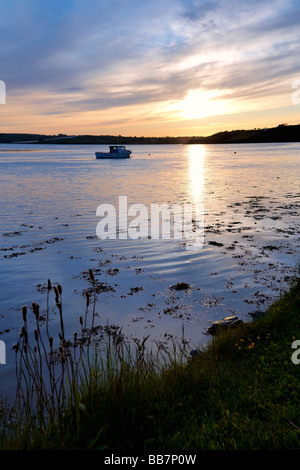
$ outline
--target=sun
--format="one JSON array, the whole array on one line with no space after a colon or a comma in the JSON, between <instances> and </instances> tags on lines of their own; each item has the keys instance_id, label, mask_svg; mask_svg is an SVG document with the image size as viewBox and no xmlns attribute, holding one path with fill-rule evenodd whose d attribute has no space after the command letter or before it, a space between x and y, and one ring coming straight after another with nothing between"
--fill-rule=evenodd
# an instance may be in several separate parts
<instances>
[{"instance_id":1,"label":"sun","mask_svg":"<svg viewBox=\"0 0 300 470\"><path fill-rule=\"evenodd\" d=\"M178 103L178 110L181 115L184 119L198 119L209 116L223 114L229 111L226 109L225 100L221 98L221 92L217 93L214 91L194 90L190 90L187 95L183 100Z\"/></svg>"}]
</instances>

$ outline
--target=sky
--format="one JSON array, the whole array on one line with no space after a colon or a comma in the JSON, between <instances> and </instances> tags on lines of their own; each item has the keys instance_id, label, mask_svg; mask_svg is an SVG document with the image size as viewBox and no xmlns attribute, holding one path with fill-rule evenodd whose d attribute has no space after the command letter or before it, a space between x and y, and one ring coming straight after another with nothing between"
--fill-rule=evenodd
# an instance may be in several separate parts
<instances>
[{"instance_id":1,"label":"sky","mask_svg":"<svg viewBox=\"0 0 300 470\"><path fill-rule=\"evenodd\" d=\"M0 80L5 83L6 99L0 105L0 133L16 132L79 135L86 134L99 135L103 134L133 136L202 136L225 130L272 127L283 123L300 124L300 64L300 0L43 0L0 0Z\"/></svg>"}]
</instances>

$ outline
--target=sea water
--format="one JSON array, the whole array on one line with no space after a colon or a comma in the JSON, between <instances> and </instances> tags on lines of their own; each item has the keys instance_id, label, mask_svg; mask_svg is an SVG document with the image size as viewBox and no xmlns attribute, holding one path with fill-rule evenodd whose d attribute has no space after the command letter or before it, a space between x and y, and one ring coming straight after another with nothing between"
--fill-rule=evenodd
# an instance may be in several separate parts
<instances>
[{"instance_id":1,"label":"sea water","mask_svg":"<svg viewBox=\"0 0 300 470\"><path fill-rule=\"evenodd\" d=\"M150 347L159 341L167 346L171 340L182 341L182 334L191 347L203 346L209 339L204 330L214 321L234 314L244 321L251 321L250 313L259 310L263 311L289 284L290 279L297 271L299 259L300 143L267 144L218 145L127 145L132 152L131 159L96 160L94 151L106 151L106 146L72 145L0 144L0 191L1 203L0 236L0 338L6 346L6 364L0 364L0 389L8 389L14 369L13 344L17 342L23 324L21 311L23 304L28 306L29 329L35 329L35 318L29 307L33 301L40 305L42 319L46 311L46 289L48 278L54 285L61 284L66 337L79 329L79 318L84 314L86 302L84 293L90 286L87 271L93 270L98 287L95 326L122 327L122 333L128 338L146 338ZM200 206L203 213L202 226L203 244L189 250L187 241L168 237L151 237L151 204L184 205ZM120 197L125 197L129 208L136 204L148 210L149 231L134 239L124 227L120 231L116 218L116 238L99 239L96 230L100 219L96 209L104 204L116 209L118 215ZM50 327L54 336L59 330L59 316L50 292ZM173 287L179 284L185 288L179 290Z\"/></svg>"}]
</instances>

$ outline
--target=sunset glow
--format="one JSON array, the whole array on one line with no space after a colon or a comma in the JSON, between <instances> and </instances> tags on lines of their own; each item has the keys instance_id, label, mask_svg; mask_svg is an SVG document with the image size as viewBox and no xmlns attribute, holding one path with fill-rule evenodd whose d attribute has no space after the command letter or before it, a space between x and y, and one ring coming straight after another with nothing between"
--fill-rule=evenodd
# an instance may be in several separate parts
<instances>
[{"instance_id":1,"label":"sunset glow","mask_svg":"<svg viewBox=\"0 0 300 470\"><path fill-rule=\"evenodd\" d=\"M184 99L180 102L181 114L184 119L195 119L204 118L210 116L225 114L230 110L226 106L226 101L221 99L223 97L214 96L214 94L208 91L191 90Z\"/></svg>"}]
</instances>

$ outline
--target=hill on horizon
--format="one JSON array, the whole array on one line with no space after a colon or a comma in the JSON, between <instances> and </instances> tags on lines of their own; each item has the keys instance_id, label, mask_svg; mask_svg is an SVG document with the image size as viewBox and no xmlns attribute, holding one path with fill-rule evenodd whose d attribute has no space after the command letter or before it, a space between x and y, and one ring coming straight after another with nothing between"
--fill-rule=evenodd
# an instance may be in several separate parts
<instances>
[{"instance_id":1,"label":"hill on horizon","mask_svg":"<svg viewBox=\"0 0 300 470\"><path fill-rule=\"evenodd\" d=\"M166 136L168 137L138 137L106 135L81 135L69 136L65 134L51 135L36 134L16 133L0 133L0 143L26 143L49 144L71 144L98 145L121 144L125 145L142 144L224 144L245 143L300 142L300 124L296 125L291 125L281 124L276 127L260 129L223 131L207 136L196 136L190 137L186 136L178 137Z\"/></svg>"}]
</instances>

